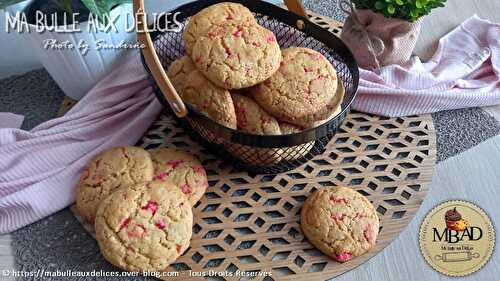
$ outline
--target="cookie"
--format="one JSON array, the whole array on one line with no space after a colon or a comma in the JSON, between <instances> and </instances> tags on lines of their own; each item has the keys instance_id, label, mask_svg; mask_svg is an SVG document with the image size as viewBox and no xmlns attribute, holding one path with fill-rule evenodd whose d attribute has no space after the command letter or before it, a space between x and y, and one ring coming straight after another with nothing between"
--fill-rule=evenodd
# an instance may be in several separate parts
<instances>
[{"instance_id":1,"label":"cookie","mask_svg":"<svg viewBox=\"0 0 500 281\"><path fill-rule=\"evenodd\" d=\"M239 89L253 86L265 80L275 73L280 65L281 57L281 52L275 36L272 32L255 23L241 23L229 22L219 26L207 35L197 38L191 56L196 66L210 81L219 86L226 89Z\"/></svg>"},{"instance_id":2,"label":"cookie","mask_svg":"<svg viewBox=\"0 0 500 281\"><path fill-rule=\"evenodd\" d=\"M314 122L311 126L307 127L317 127L325 123L326 123L332 119L339 114L342 110L340 105L337 106L337 107L331 115L327 118L323 120Z\"/></svg>"},{"instance_id":3,"label":"cookie","mask_svg":"<svg viewBox=\"0 0 500 281\"><path fill-rule=\"evenodd\" d=\"M167 180L172 181L188 198L191 204L192 205L196 204L201 198L205 192L208 186L207 176L205 170L198 159L194 156L188 153L172 148L157 148L149 151L153 162L154 170L154 180L166 181Z\"/></svg>"},{"instance_id":4,"label":"cookie","mask_svg":"<svg viewBox=\"0 0 500 281\"><path fill-rule=\"evenodd\" d=\"M315 140L310 142L299 145L283 148L282 147L281 152L282 157L281 159L289 161L295 160L305 156L307 154L308 154L315 144ZM283 135L293 134L302 132L304 129L298 126L289 123L283 122L279 122L280 130Z\"/></svg>"},{"instance_id":5,"label":"cookie","mask_svg":"<svg viewBox=\"0 0 500 281\"><path fill-rule=\"evenodd\" d=\"M94 158L85 169L80 179L76 189L76 206L82 218L89 222L93 223L97 209L101 201L110 194L121 187L125 187L139 183L152 180L153 176L153 164L148 152L141 148L137 147L117 147L105 151Z\"/></svg>"},{"instance_id":6,"label":"cookie","mask_svg":"<svg viewBox=\"0 0 500 281\"><path fill-rule=\"evenodd\" d=\"M234 143L226 148L233 156L240 159L247 164L261 167L264 166L274 165L282 160L281 154L283 149L279 148L264 148L252 146L248 146Z\"/></svg>"},{"instance_id":7,"label":"cookie","mask_svg":"<svg viewBox=\"0 0 500 281\"><path fill-rule=\"evenodd\" d=\"M315 128L325 123L326 123L338 115L342 111L341 106L342 105L338 105L337 107L329 117L323 120L319 121L312 122L307 124L304 124L305 128L304 126L305 129L311 128Z\"/></svg>"},{"instance_id":8,"label":"cookie","mask_svg":"<svg viewBox=\"0 0 500 281\"><path fill-rule=\"evenodd\" d=\"M281 134L280 128L277 120L266 112L254 101L245 95L233 93L232 95L235 107L237 117L238 129L250 133L262 135L277 135ZM250 165L265 166L275 164L281 160L279 148L263 148L246 146L237 144L233 144L227 148L234 156L239 158Z\"/></svg>"},{"instance_id":9,"label":"cookie","mask_svg":"<svg viewBox=\"0 0 500 281\"><path fill-rule=\"evenodd\" d=\"M261 135L277 135L281 134L280 128L278 123L276 119L272 116L266 112L254 101L250 98L240 94L232 93L232 97L235 108L238 129L249 133Z\"/></svg>"},{"instance_id":10,"label":"cookie","mask_svg":"<svg viewBox=\"0 0 500 281\"><path fill-rule=\"evenodd\" d=\"M329 121L341 113L342 109L341 104L344 96L345 90L342 83L341 79L338 79L338 84L337 93L336 97L329 107L329 108L332 106L336 106L335 110L331 113L329 117L323 120L319 121L312 122L311 124L306 124L305 128L312 128L317 127Z\"/></svg>"},{"instance_id":11,"label":"cookie","mask_svg":"<svg viewBox=\"0 0 500 281\"><path fill-rule=\"evenodd\" d=\"M205 78L203 74L196 69L192 70L192 63L189 58L184 56L172 63L168 69L167 74L184 102L191 104L197 110L203 113L216 122L229 128L236 129L236 118L234 105L229 92L215 85Z\"/></svg>"},{"instance_id":12,"label":"cookie","mask_svg":"<svg viewBox=\"0 0 500 281\"><path fill-rule=\"evenodd\" d=\"M301 228L311 244L315 246L324 253L332 257L336 260L342 262L348 261L352 258L363 254L375 245L379 229L379 220L375 209L368 199L352 189L343 187L333 187L333 188L317 190L308 197L303 206L301 212Z\"/></svg>"},{"instance_id":13,"label":"cookie","mask_svg":"<svg viewBox=\"0 0 500 281\"><path fill-rule=\"evenodd\" d=\"M283 122L279 122L279 126L280 128L281 134L286 135L290 134L294 134L302 131L303 129L300 127L289 123Z\"/></svg>"},{"instance_id":14,"label":"cookie","mask_svg":"<svg viewBox=\"0 0 500 281\"><path fill-rule=\"evenodd\" d=\"M176 260L189 246L192 230L193 216L191 208L186 196L172 183L168 181L155 181L136 185L126 189L121 189L108 196L102 203L97 212L95 226L97 241L102 254L106 260L118 267L128 271L141 272L161 272L166 271L168 266Z\"/></svg>"},{"instance_id":15,"label":"cookie","mask_svg":"<svg viewBox=\"0 0 500 281\"><path fill-rule=\"evenodd\" d=\"M172 62L167 71L167 75L171 81L174 87L182 97L182 91L186 88L187 84L187 76L196 69L196 68L190 57L186 56L183 56Z\"/></svg>"},{"instance_id":16,"label":"cookie","mask_svg":"<svg viewBox=\"0 0 500 281\"><path fill-rule=\"evenodd\" d=\"M191 17L184 31L183 36L186 53L190 55L197 38L207 35L217 29L217 26L228 22L243 23L252 23L257 24L253 15L249 9L238 3L222 2L208 7L202 10L195 15Z\"/></svg>"},{"instance_id":17,"label":"cookie","mask_svg":"<svg viewBox=\"0 0 500 281\"><path fill-rule=\"evenodd\" d=\"M290 147L262 148L239 145L240 144L232 145L227 149L234 155L249 164L257 166L267 166L276 164L283 160L292 160L297 159L307 154L314 145L315 141L302 145L294 146ZM284 135L296 133L302 131L302 128L291 124L277 121L280 133Z\"/></svg>"},{"instance_id":18,"label":"cookie","mask_svg":"<svg viewBox=\"0 0 500 281\"><path fill-rule=\"evenodd\" d=\"M329 116L331 109L337 107L332 103L336 100L337 78L336 71L327 59L320 53L310 49L298 47L292 47L282 50L283 59L280 67L274 75L254 88L252 92L254 100L268 112L282 121L303 127L315 121L323 120Z\"/></svg>"}]
</instances>

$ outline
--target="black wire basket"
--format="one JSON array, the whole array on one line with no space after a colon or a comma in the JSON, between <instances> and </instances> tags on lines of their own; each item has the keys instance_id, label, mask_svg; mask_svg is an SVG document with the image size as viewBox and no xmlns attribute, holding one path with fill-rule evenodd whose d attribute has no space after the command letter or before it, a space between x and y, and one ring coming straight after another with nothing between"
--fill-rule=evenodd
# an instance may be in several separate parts
<instances>
[{"instance_id":1,"label":"black wire basket","mask_svg":"<svg viewBox=\"0 0 500 281\"><path fill-rule=\"evenodd\" d=\"M281 8L265 2L255 0L253 1L229 1L243 4L253 12L259 24L268 29L273 31L281 48L296 46L311 48L323 54L332 64L336 69L338 77L342 82L345 89L344 97L341 106L342 110L338 115L320 126L289 135L255 135L225 127L217 123L187 104L188 114L185 118L177 119L189 135L213 153L221 157L236 168L253 173L274 174L290 170L305 163L315 156L324 152L327 145L335 134L337 129L345 118L356 95L359 79L358 67L351 53L341 40L326 30L310 22L306 19ZM190 17L206 7L222 1L208 0L203 0L185 4L170 12L179 13L176 18L182 25L182 30L178 32L160 32L156 31L150 33L157 54L164 69L168 69L172 62L185 54L182 36L182 31ZM154 82L155 94L167 111L174 116L167 101ZM143 57L143 63L148 72L151 73ZM157 21L160 26L164 22L161 18Z\"/></svg>"}]
</instances>

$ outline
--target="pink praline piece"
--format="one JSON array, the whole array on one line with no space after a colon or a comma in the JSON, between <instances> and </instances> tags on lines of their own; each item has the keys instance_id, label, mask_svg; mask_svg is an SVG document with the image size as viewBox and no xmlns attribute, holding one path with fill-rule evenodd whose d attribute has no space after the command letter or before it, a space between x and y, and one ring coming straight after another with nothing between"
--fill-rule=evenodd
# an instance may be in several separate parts
<instances>
[{"instance_id":1,"label":"pink praline piece","mask_svg":"<svg viewBox=\"0 0 500 281\"><path fill-rule=\"evenodd\" d=\"M348 252L342 252L338 254L335 257L336 260L340 262L345 262L351 259L352 258L352 254Z\"/></svg>"}]
</instances>

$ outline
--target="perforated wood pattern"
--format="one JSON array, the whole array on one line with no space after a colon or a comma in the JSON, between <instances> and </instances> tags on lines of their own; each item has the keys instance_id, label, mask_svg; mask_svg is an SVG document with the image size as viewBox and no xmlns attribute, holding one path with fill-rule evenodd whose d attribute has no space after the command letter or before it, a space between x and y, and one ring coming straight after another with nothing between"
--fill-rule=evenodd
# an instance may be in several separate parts
<instances>
[{"instance_id":1,"label":"perforated wood pattern","mask_svg":"<svg viewBox=\"0 0 500 281\"><path fill-rule=\"evenodd\" d=\"M435 132L430 115L415 116L402 118L385 118L359 113L350 113L338 133L328 145L325 153L315 157L304 165L289 172L275 175L255 175L234 171L190 139L171 116L162 115L151 127L139 144L146 148L166 146L183 149L199 156L208 172L210 185L206 194L193 210L195 218L191 246L171 269L178 271L188 280L195 279L188 275L188 270L203 272L233 272L237 270L251 272L273 272L271 277L258 277L252 280L322 280L333 277L360 265L385 247L405 228L414 216L426 195L431 178L436 154ZM381 219L381 231L375 248L366 254L345 263L335 262L317 251L303 236L299 224L300 208L311 191L337 185L351 187L367 197L374 205ZM227 280L248 280L235 275L219 278ZM88 231L93 232L92 225L83 224ZM332 21L313 16L313 20ZM339 24L327 26L338 30Z\"/></svg>"},{"instance_id":2,"label":"perforated wood pattern","mask_svg":"<svg viewBox=\"0 0 500 281\"><path fill-rule=\"evenodd\" d=\"M308 11L309 20L312 22L326 29L335 35L339 37L342 31L342 27L343 25L342 23L327 17L322 16L313 12Z\"/></svg>"},{"instance_id":3,"label":"perforated wood pattern","mask_svg":"<svg viewBox=\"0 0 500 281\"><path fill-rule=\"evenodd\" d=\"M176 147L198 155L207 169L210 186L205 196L194 208L195 222L193 227L194 233L189 250L173 266L172 270L215 271L273 271L272 279L257 278L256 280L318 280L336 276L361 264L386 246L403 230L417 211L427 192L435 161L435 132L430 115L401 118L383 118L360 113L351 113L323 155L318 156L303 166L286 173L275 175L250 175L246 173L233 171L189 138L172 117L163 115L153 125L141 141L141 147L150 148L163 146ZM372 201L381 219L381 231L375 248L367 254L342 264L331 260L316 250L304 238L299 226L299 212L302 204L311 191L336 185L342 185L354 188ZM234 276L225 280L240 280ZM92 230L90 225L86 225L86 229Z\"/></svg>"}]
</instances>

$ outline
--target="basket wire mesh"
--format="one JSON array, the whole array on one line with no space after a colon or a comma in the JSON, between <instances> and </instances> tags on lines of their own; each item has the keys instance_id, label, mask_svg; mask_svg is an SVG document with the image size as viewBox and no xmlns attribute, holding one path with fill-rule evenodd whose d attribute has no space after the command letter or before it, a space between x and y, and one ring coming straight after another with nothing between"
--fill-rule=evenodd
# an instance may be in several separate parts
<instances>
[{"instance_id":1,"label":"basket wire mesh","mask_svg":"<svg viewBox=\"0 0 500 281\"><path fill-rule=\"evenodd\" d=\"M303 164L315 156L324 152L327 145L346 116L356 93L358 82L358 72L356 62L347 48L341 41L332 34L305 20L305 27L301 30L291 24L301 18L287 11L262 1L250 1L251 5L244 1L233 1L243 3L253 12L258 23L274 33L281 48L285 48L294 46L311 48L323 54L332 64L336 69L338 78L342 80L345 90L341 113L327 122L315 128L307 129L298 133L287 135L255 135L227 128L215 122L188 105L189 113L187 117L177 119L191 137L206 147L213 153L220 156L238 169L254 173L273 174L291 170ZM177 20L183 24L180 32L155 32L151 34L154 41L155 50L164 68L168 68L172 62L185 54L182 36L182 32L190 16L203 8L219 1L198 1L180 7L171 13L180 12ZM169 106L155 83L155 92L160 101L164 105L167 114L173 114L170 110Z\"/></svg>"}]
</instances>

